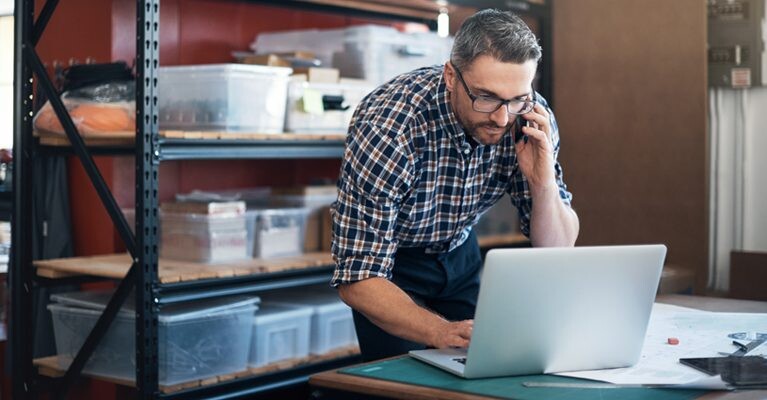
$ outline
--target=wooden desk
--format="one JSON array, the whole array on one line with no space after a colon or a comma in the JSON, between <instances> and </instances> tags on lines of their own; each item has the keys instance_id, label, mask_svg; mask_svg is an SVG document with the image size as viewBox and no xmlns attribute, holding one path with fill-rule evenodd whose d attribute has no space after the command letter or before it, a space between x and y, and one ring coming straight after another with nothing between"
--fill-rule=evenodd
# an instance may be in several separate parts
<instances>
[{"instance_id":1,"label":"wooden desk","mask_svg":"<svg viewBox=\"0 0 767 400\"><path fill-rule=\"evenodd\" d=\"M483 396L473 395L432 388L337 373L336 369L312 375L309 382L313 387L320 389L328 389L348 393L354 393L366 398L370 396L409 400L486 400L492 398ZM657 298L657 302L709 311L726 312L744 312L767 313L767 302L737 300L721 298L675 295L664 295ZM698 400L760 400L767 399L767 390L755 390L736 392L711 392L703 396Z\"/></svg>"}]
</instances>

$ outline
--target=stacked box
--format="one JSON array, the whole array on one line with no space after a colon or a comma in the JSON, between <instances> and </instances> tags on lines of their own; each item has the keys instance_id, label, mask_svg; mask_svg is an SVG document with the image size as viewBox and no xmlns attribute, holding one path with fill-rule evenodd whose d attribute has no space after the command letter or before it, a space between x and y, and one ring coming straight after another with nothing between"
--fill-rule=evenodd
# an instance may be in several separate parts
<instances>
[{"instance_id":1,"label":"stacked box","mask_svg":"<svg viewBox=\"0 0 767 400\"><path fill-rule=\"evenodd\" d=\"M304 249L305 227L308 212L307 208L301 207L299 208L279 208L257 209L248 210L246 214L247 228L247 236L252 242L252 257L259 258L269 258L293 256L302 254Z\"/></svg>"},{"instance_id":2,"label":"stacked box","mask_svg":"<svg viewBox=\"0 0 767 400\"><path fill-rule=\"evenodd\" d=\"M323 251L323 236L330 232L324 232L323 219L323 214L331 204L337 200L338 194L336 185L312 185L308 186L303 186L279 188L274 188L272 197L276 203L298 207L307 207L308 213L305 226L304 251L308 252Z\"/></svg>"},{"instance_id":3,"label":"stacked box","mask_svg":"<svg viewBox=\"0 0 767 400\"><path fill-rule=\"evenodd\" d=\"M158 319L159 373L159 385L168 386L242 371L247 368L248 352L253 331L253 316L257 308L258 298L237 297L163 307ZM60 366L65 369L77 353L98 319L112 294L110 290L55 294L50 298L55 302L48 305L53 317L54 334ZM135 322L134 299L129 297L84 368L84 372L97 376L128 381L135 381Z\"/></svg>"},{"instance_id":4,"label":"stacked box","mask_svg":"<svg viewBox=\"0 0 767 400\"><path fill-rule=\"evenodd\" d=\"M345 32L344 45L344 51L335 53L333 57L333 65L340 70L341 76L364 79L375 85L383 83L400 74L419 68L438 64L442 65L449 59L452 46L452 38L443 38L432 32L422 33L402 33L390 27L366 25L347 28Z\"/></svg>"},{"instance_id":5,"label":"stacked box","mask_svg":"<svg viewBox=\"0 0 767 400\"><path fill-rule=\"evenodd\" d=\"M206 203L188 202L166 203L161 206L161 256L165 258L206 263L214 263L241 260L247 258L247 234L245 222L245 202L217 202Z\"/></svg>"}]
</instances>

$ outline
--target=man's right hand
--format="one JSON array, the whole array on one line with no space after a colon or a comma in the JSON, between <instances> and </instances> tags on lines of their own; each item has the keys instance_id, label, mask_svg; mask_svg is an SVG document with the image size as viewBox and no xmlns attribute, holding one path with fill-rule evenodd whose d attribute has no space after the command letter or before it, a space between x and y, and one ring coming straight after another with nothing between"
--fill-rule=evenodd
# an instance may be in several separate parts
<instances>
[{"instance_id":1,"label":"man's right hand","mask_svg":"<svg viewBox=\"0 0 767 400\"><path fill-rule=\"evenodd\" d=\"M473 320L464 320L462 321L452 322L446 321L436 330L430 345L436 348L448 348L453 347L468 348L473 328Z\"/></svg>"},{"instance_id":2,"label":"man's right hand","mask_svg":"<svg viewBox=\"0 0 767 400\"><path fill-rule=\"evenodd\" d=\"M339 286L339 294L342 300L351 307L363 314L372 322L388 333L405 339L438 348L457 347L468 347L474 320L468 320L453 322L448 321L441 316L417 304L403 291L393 283L383 278L375 277Z\"/></svg>"}]
</instances>

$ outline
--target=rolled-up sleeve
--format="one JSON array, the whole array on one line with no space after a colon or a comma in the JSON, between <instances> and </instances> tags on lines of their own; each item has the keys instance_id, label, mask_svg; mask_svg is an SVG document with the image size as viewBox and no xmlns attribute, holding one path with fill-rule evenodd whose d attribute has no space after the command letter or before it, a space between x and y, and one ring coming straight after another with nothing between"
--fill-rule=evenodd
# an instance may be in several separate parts
<instances>
[{"instance_id":1,"label":"rolled-up sleeve","mask_svg":"<svg viewBox=\"0 0 767 400\"><path fill-rule=\"evenodd\" d=\"M512 204L517 208L520 222L521 231L525 236L529 237L530 233L530 224L533 202L528 182L517 166L511 180L508 192L510 196ZM560 148L560 137L557 123L553 111L545 104L550 115L552 144L554 148L553 152L555 173L555 179L558 186L559 195L561 199L566 205L571 206L572 199L572 195L568 190L563 177L563 170L561 165L558 160L558 156Z\"/></svg>"},{"instance_id":2,"label":"rolled-up sleeve","mask_svg":"<svg viewBox=\"0 0 767 400\"><path fill-rule=\"evenodd\" d=\"M395 229L396 220L402 200L410 192L413 178L413 163L412 154L404 135L377 127L368 122L361 122L350 129L338 184L339 195L331 210L333 223L332 253L336 266L331 285L336 286L343 283L350 283L373 277L391 279L394 256L397 248Z\"/></svg>"}]
</instances>

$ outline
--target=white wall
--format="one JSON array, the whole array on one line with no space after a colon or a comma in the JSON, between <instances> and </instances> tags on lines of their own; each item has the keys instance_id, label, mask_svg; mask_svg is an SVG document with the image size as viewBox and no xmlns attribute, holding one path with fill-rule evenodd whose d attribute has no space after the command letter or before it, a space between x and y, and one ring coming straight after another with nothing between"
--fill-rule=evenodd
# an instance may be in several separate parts
<instances>
[{"instance_id":1,"label":"white wall","mask_svg":"<svg viewBox=\"0 0 767 400\"><path fill-rule=\"evenodd\" d=\"M729 265L730 251L735 250L767 252L767 121L767 86L745 90L723 89L710 89L709 96L711 178L710 184L711 224L710 287L719 290L727 290L729 286Z\"/></svg>"},{"instance_id":2,"label":"white wall","mask_svg":"<svg viewBox=\"0 0 767 400\"><path fill-rule=\"evenodd\" d=\"M0 0L0 15L11 15L13 14L14 6L14 0Z\"/></svg>"},{"instance_id":3,"label":"white wall","mask_svg":"<svg viewBox=\"0 0 767 400\"><path fill-rule=\"evenodd\" d=\"M13 53L14 49L13 44L14 31L13 26L13 15L8 16L0 16L0 148L12 148L13 139Z\"/></svg>"},{"instance_id":4,"label":"white wall","mask_svg":"<svg viewBox=\"0 0 767 400\"><path fill-rule=\"evenodd\" d=\"M745 144L744 209L744 230L743 251L767 251L767 86L746 91L745 103L747 111L745 115L746 140Z\"/></svg>"}]
</instances>

